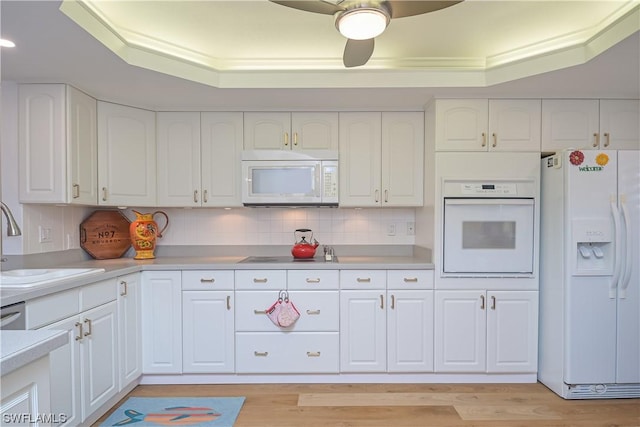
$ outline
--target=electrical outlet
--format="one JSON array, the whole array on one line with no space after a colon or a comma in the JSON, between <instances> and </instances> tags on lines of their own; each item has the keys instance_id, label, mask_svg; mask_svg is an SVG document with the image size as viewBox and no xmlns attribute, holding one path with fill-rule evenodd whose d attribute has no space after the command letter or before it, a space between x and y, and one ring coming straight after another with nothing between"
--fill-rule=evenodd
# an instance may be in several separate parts
<instances>
[{"instance_id":1,"label":"electrical outlet","mask_svg":"<svg viewBox=\"0 0 640 427\"><path fill-rule=\"evenodd\" d=\"M395 236L396 232L396 225L393 223L387 225L387 235L390 236Z\"/></svg>"},{"instance_id":2,"label":"electrical outlet","mask_svg":"<svg viewBox=\"0 0 640 427\"><path fill-rule=\"evenodd\" d=\"M52 228L50 227L43 226L39 226L39 242L42 243L47 243L52 242Z\"/></svg>"},{"instance_id":3,"label":"electrical outlet","mask_svg":"<svg viewBox=\"0 0 640 427\"><path fill-rule=\"evenodd\" d=\"M415 222L407 222L406 225L406 231L409 236L415 235Z\"/></svg>"}]
</instances>

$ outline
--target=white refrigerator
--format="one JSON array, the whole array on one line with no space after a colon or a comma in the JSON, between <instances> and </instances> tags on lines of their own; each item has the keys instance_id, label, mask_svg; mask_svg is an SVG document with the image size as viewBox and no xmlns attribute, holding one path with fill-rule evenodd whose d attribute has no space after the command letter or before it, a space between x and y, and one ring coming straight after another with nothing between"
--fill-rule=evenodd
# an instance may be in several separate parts
<instances>
[{"instance_id":1,"label":"white refrigerator","mask_svg":"<svg viewBox=\"0 0 640 427\"><path fill-rule=\"evenodd\" d=\"M640 151L572 150L541 159L541 228L540 251L539 381L565 399L640 397Z\"/></svg>"}]
</instances>

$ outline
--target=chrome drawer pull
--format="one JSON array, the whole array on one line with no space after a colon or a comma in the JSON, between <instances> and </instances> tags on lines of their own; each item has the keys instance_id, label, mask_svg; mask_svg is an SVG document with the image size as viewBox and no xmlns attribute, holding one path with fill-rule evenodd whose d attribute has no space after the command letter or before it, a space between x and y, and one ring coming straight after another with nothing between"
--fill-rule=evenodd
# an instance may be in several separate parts
<instances>
[{"instance_id":1,"label":"chrome drawer pull","mask_svg":"<svg viewBox=\"0 0 640 427\"><path fill-rule=\"evenodd\" d=\"M320 314L320 310L319 309L317 310L306 310L306 313L309 315L318 315Z\"/></svg>"},{"instance_id":2,"label":"chrome drawer pull","mask_svg":"<svg viewBox=\"0 0 640 427\"><path fill-rule=\"evenodd\" d=\"M267 283L268 281L268 279L266 278L254 278L253 281L255 283Z\"/></svg>"},{"instance_id":3,"label":"chrome drawer pull","mask_svg":"<svg viewBox=\"0 0 640 427\"><path fill-rule=\"evenodd\" d=\"M411 278L406 278L405 276L404 281L404 282L409 283L414 283L418 282L418 278L415 277Z\"/></svg>"},{"instance_id":4,"label":"chrome drawer pull","mask_svg":"<svg viewBox=\"0 0 640 427\"><path fill-rule=\"evenodd\" d=\"M268 352L262 352L254 351L254 356L259 357L266 357L268 356Z\"/></svg>"},{"instance_id":5,"label":"chrome drawer pull","mask_svg":"<svg viewBox=\"0 0 640 427\"><path fill-rule=\"evenodd\" d=\"M308 350L307 355L309 357L320 357L320 353L321 354L319 351L313 352L309 352Z\"/></svg>"},{"instance_id":6,"label":"chrome drawer pull","mask_svg":"<svg viewBox=\"0 0 640 427\"><path fill-rule=\"evenodd\" d=\"M360 283L369 283L371 282L371 278L357 278L357 282Z\"/></svg>"},{"instance_id":7,"label":"chrome drawer pull","mask_svg":"<svg viewBox=\"0 0 640 427\"><path fill-rule=\"evenodd\" d=\"M123 286L123 290L120 294L120 296L127 296L128 290L128 285L126 281L122 281L119 283Z\"/></svg>"},{"instance_id":8,"label":"chrome drawer pull","mask_svg":"<svg viewBox=\"0 0 640 427\"><path fill-rule=\"evenodd\" d=\"M314 278L316 279L311 278L307 278L306 281L308 283L320 283L321 279L319 278Z\"/></svg>"},{"instance_id":9,"label":"chrome drawer pull","mask_svg":"<svg viewBox=\"0 0 640 427\"><path fill-rule=\"evenodd\" d=\"M88 324L88 331L86 332L84 332L83 336L90 336L92 333L92 323L91 319L85 318L84 321L84 323Z\"/></svg>"},{"instance_id":10,"label":"chrome drawer pull","mask_svg":"<svg viewBox=\"0 0 640 427\"><path fill-rule=\"evenodd\" d=\"M254 308L254 314L258 315L259 314L266 314L266 310L255 310Z\"/></svg>"},{"instance_id":11,"label":"chrome drawer pull","mask_svg":"<svg viewBox=\"0 0 640 427\"><path fill-rule=\"evenodd\" d=\"M215 279L214 278L204 279L206 278L201 278L200 281L202 283L214 283L215 281Z\"/></svg>"},{"instance_id":12,"label":"chrome drawer pull","mask_svg":"<svg viewBox=\"0 0 640 427\"><path fill-rule=\"evenodd\" d=\"M231 305L230 300L231 302L231 296L227 296L226 299L227 310L231 310Z\"/></svg>"}]
</instances>

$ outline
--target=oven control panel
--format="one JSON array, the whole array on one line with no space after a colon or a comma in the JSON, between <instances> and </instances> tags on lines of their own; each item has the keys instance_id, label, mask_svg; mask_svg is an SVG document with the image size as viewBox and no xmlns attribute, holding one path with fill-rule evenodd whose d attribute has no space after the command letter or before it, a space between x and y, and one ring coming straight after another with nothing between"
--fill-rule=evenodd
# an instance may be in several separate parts
<instances>
[{"instance_id":1,"label":"oven control panel","mask_svg":"<svg viewBox=\"0 0 640 427\"><path fill-rule=\"evenodd\" d=\"M517 185L514 183L492 183L488 184L480 183L462 183L460 190L462 195L475 195L479 194L488 195L517 195Z\"/></svg>"}]
</instances>

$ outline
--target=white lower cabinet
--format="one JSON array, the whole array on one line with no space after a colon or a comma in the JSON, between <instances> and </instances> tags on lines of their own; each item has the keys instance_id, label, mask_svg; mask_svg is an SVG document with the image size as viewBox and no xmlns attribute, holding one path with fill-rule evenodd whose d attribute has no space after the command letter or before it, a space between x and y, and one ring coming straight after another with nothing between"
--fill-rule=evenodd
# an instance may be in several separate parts
<instances>
[{"instance_id":1,"label":"white lower cabinet","mask_svg":"<svg viewBox=\"0 0 640 427\"><path fill-rule=\"evenodd\" d=\"M51 387L51 413L66 414L64 425L73 426L80 424L96 410L117 394L119 389L118 360L118 332L116 294L115 280L105 280L82 288L36 299L27 303L27 322L30 328L37 327L44 329L69 331L69 343L50 353ZM75 309L77 314L51 323L51 321L59 319L59 313ZM58 304L55 309L49 310L54 304Z\"/></svg>"},{"instance_id":2,"label":"white lower cabinet","mask_svg":"<svg viewBox=\"0 0 640 427\"><path fill-rule=\"evenodd\" d=\"M435 295L435 372L458 372L515 373L535 373L537 369L537 345L538 291L510 291L436 290Z\"/></svg>"},{"instance_id":3,"label":"white lower cabinet","mask_svg":"<svg viewBox=\"0 0 640 427\"><path fill-rule=\"evenodd\" d=\"M118 294L117 304L118 310L118 326L119 348L120 352L119 359L119 390L123 389L142 375L142 318L141 309L142 305L141 292L141 272L128 275L117 278Z\"/></svg>"},{"instance_id":4,"label":"white lower cabinet","mask_svg":"<svg viewBox=\"0 0 640 427\"><path fill-rule=\"evenodd\" d=\"M182 325L183 373L231 373L235 372L234 330L234 271L182 271Z\"/></svg>"},{"instance_id":5,"label":"white lower cabinet","mask_svg":"<svg viewBox=\"0 0 640 427\"><path fill-rule=\"evenodd\" d=\"M0 392L0 418L3 426L18 425L22 426L29 425L36 427L60 424L64 419L64 414L55 413L51 411L50 402L51 389L50 384L50 365L49 357L44 356L8 374L2 376L2 386ZM37 415L42 417L42 423L34 419L29 419L28 416L33 418Z\"/></svg>"},{"instance_id":6,"label":"white lower cabinet","mask_svg":"<svg viewBox=\"0 0 640 427\"><path fill-rule=\"evenodd\" d=\"M143 374L178 374L182 372L182 330L181 271L143 271L142 276L142 366Z\"/></svg>"}]
</instances>

